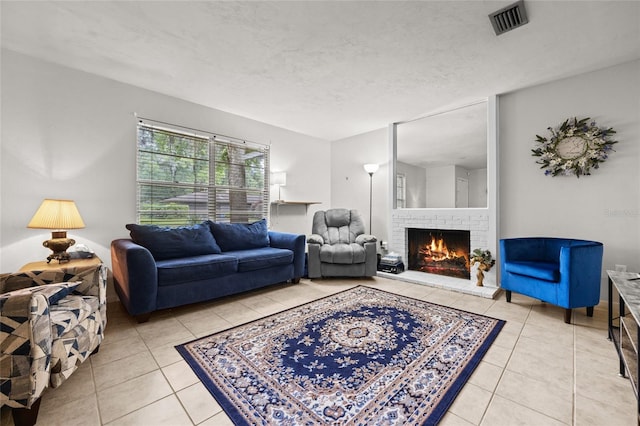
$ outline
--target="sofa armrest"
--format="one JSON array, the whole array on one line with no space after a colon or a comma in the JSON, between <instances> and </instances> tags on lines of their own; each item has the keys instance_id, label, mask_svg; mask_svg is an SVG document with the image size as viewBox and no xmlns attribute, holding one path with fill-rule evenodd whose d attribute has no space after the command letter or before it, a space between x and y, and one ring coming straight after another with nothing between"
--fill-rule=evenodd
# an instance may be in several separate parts
<instances>
[{"instance_id":1,"label":"sofa armrest","mask_svg":"<svg viewBox=\"0 0 640 426\"><path fill-rule=\"evenodd\" d=\"M309 244L308 247L308 274L307 274L310 279L322 277L321 268L320 254L321 244Z\"/></svg>"},{"instance_id":2,"label":"sofa armrest","mask_svg":"<svg viewBox=\"0 0 640 426\"><path fill-rule=\"evenodd\" d=\"M33 287L0 294L0 322L3 327L0 342L0 358L2 365L0 369L0 380L3 384L3 391L0 395L2 403L15 408L29 408L40 396L49 383L52 339L49 312L48 297L52 297L59 292L66 294L69 290L69 285L50 284L46 286Z\"/></svg>"},{"instance_id":3,"label":"sofa armrest","mask_svg":"<svg viewBox=\"0 0 640 426\"><path fill-rule=\"evenodd\" d=\"M294 279L299 279L304 275L305 257L305 251L306 239L305 235L272 231L268 232L271 247L282 248L292 250L294 254Z\"/></svg>"},{"instance_id":4,"label":"sofa armrest","mask_svg":"<svg viewBox=\"0 0 640 426\"><path fill-rule=\"evenodd\" d=\"M377 249L377 245L375 237L373 237L373 241L368 241L364 242L365 258L365 276L369 277L377 275L378 258Z\"/></svg>"},{"instance_id":5,"label":"sofa armrest","mask_svg":"<svg viewBox=\"0 0 640 426\"><path fill-rule=\"evenodd\" d=\"M158 280L156 263L150 251L128 239L117 239L111 242L111 251L112 267L115 289L122 303L131 315L142 315L156 310Z\"/></svg>"},{"instance_id":6,"label":"sofa armrest","mask_svg":"<svg viewBox=\"0 0 640 426\"><path fill-rule=\"evenodd\" d=\"M100 305L106 305L107 279L107 266L101 263L100 265L88 268L70 267L61 269L65 272L64 279L65 282L78 282L78 285L74 288L74 293L89 296L94 296L98 298Z\"/></svg>"},{"instance_id":7,"label":"sofa armrest","mask_svg":"<svg viewBox=\"0 0 640 426\"><path fill-rule=\"evenodd\" d=\"M563 246L560 250L560 268L561 286L568 287L567 295L569 301L576 303L583 303L579 306L593 306L599 302L601 282L603 246L600 242L590 242L588 243Z\"/></svg>"},{"instance_id":8,"label":"sofa armrest","mask_svg":"<svg viewBox=\"0 0 640 426\"><path fill-rule=\"evenodd\" d=\"M564 272L574 273L582 271L601 272L603 249L603 244L596 242L591 243L575 244L562 246L560 250L560 267L561 273Z\"/></svg>"}]
</instances>

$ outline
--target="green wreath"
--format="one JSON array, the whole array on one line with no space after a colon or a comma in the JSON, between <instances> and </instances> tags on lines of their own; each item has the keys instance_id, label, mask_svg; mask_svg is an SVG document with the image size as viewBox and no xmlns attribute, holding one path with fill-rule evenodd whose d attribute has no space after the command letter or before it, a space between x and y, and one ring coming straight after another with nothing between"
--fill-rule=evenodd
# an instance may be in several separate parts
<instances>
[{"instance_id":1,"label":"green wreath","mask_svg":"<svg viewBox=\"0 0 640 426\"><path fill-rule=\"evenodd\" d=\"M599 164L605 161L613 150L611 146L618 142L611 139L611 135L617 133L611 128L599 128L594 121L589 122L589 117L580 120L576 118L566 120L555 129L548 127L552 137L546 138L536 134L536 142L542 145L532 150L532 155L540 158L535 162L541 165L541 169L545 169L545 175L557 176L562 175L574 175L578 178L582 175L590 175L590 169L599 169Z\"/></svg>"}]
</instances>

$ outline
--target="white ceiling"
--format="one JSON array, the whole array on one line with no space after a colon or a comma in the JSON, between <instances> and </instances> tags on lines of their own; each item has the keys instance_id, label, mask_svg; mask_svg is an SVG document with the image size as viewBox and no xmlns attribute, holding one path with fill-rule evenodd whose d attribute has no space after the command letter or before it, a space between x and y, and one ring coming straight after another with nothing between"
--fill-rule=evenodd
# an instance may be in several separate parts
<instances>
[{"instance_id":1,"label":"white ceiling","mask_svg":"<svg viewBox=\"0 0 640 426\"><path fill-rule=\"evenodd\" d=\"M456 165L462 167L468 171L487 168L487 115L488 111L487 102L481 102L436 114L405 123L397 125L397 144L396 157L398 161L424 168Z\"/></svg>"},{"instance_id":2,"label":"white ceiling","mask_svg":"<svg viewBox=\"0 0 640 426\"><path fill-rule=\"evenodd\" d=\"M487 15L513 1L412 1L369 2L323 1L280 2L104 1L35 2L2 0L0 4L2 46L12 50L323 139L336 140L384 127L389 123L404 120L536 84L640 58L640 1L525 1L529 24L496 37Z\"/></svg>"}]
</instances>

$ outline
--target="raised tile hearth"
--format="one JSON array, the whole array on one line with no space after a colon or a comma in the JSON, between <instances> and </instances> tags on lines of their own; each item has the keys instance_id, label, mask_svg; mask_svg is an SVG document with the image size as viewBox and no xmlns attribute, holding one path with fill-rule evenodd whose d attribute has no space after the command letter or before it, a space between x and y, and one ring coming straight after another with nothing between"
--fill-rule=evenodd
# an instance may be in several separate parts
<instances>
[{"instance_id":1,"label":"raised tile hearth","mask_svg":"<svg viewBox=\"0 0 640 426\"><path fill-rule=\"evenodd\" d=\"M486 209L442 209L438 210L426 209L397 209L392 211L391 222L390 250L401 255L406 267L409 253L408 246L408 230L414 228L452 230L468 230L470 234L470 250L477 248L489 248L495 255L496 251L495 227L493 215ZM470 279L464 279L433 274L412 270L407 270L400 274L378 272L378 275L407 282L420 284L478 296L486 298L494 298L500 290L496 283L496 267L486 274L483 288L476 286L476 267L471 267Z\"/></svg>"},{"instance_id":2,"label":"raised tile hearth","mask_svg":"<svg viewBox=\"0 0 640 426\"><path fill-rule=\"evenodd\" d=\"M387 278L434 287L477 296L490 299L496 298L501 289L492 284L495 282L495 275L492 282L488 273L485 278L485 285L480 287L475 285L475 267L472 271L472 280L466 280L450 277L409 270L399 274L390 273L378 271L377 275Z\"/></svg>"}]
</instances>

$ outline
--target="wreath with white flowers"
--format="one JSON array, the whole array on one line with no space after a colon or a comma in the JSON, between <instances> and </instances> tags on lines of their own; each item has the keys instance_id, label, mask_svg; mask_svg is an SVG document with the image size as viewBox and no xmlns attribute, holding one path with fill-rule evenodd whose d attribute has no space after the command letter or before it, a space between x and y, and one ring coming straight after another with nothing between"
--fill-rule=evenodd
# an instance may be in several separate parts
<instances>
[{"instance_id":1,"label":"wreath with white flowers","mask_svg":"<svg viewBox=\"0 0 640 426\"><path fill-rule=\"evenodd\" d=\"M589 122L589 117L579 120L575 118L565 120L561 125L554 129L550 127L548 129L552 135L548 138L536 134L536 142L542 145L532 150L532 155L540 158L535 162L541 165L541 169L545 169L545 175L557 176L562 175L574 175L578 178L582 175L590 175L590 169L599 169L599 164L606 160L610 152L614 151L611 146L618 142L611 139L611 135L617 133L611 128L599 128L594 121Z\"/></svg>"}]
</instances>

